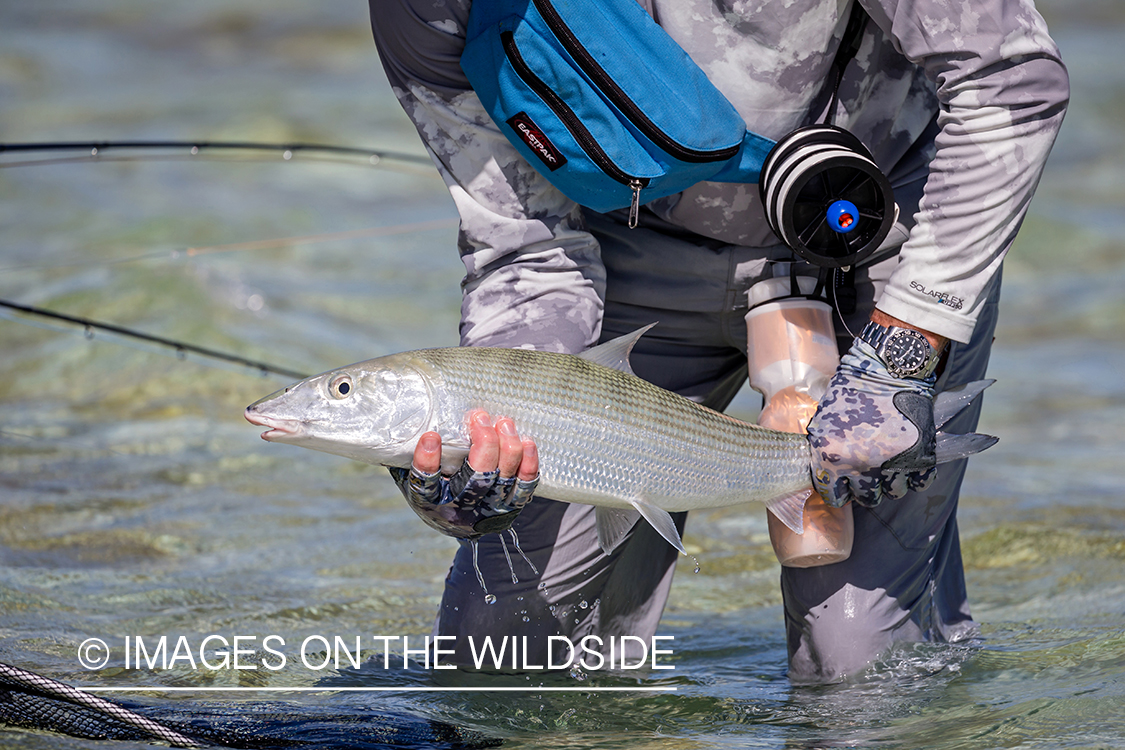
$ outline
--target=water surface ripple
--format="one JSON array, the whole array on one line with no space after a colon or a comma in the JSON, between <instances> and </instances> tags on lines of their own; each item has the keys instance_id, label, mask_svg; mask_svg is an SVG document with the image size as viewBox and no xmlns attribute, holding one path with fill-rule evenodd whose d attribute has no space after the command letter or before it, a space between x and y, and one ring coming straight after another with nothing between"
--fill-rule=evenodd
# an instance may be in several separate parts
<instances>
[{"instance_id":1,"label":"water surface ripple","mask_svg":"<svg viewBox=\"0 0 1125 750\"><path fill-rule=\"evenodd\" d=\"M155 715L187 720L203 715L252 727L269 716L288 715L330 746L354 745L346 730L375 711L447 722L518 748L1086 748L1125 747L1125 509L1120 496L1125 416L1125 242L1125 65L1125 13L1118 2L1041 2L1071 70L1075 101L1023 234L1005 269L1005 294L983 427L1003 440L970 466L960 517L970 596L982 636L969 644L904 646L846 684L798 688L787 681L778 578L761 512L733 508L693 516L685 541L702 566L681 568L659 633L674 636L674 670L611 674L451 676L403 664L397 651L384 671L381 649L365 643L366 664L312 671L291 658L284 669L124 669L124 637L255 636L250 661L269 658L261 639L277 634L289 655L309 636L408 636L418 642L429 630L454 544L419 525L382 471L333 457L263 443L241 417L242 407L286 383L121 341L0 314L0 660L91 687L324 687L315 695L153 693L128 698ZM308 372L404 349L455 344L459 303L454 208L430 169L293 159L99 159L15 167L11 154L0 156L0 297L107 321ZM146 3L139 0L11 0L0 6L0 134L5 141L204 138L339 143L424 153L380 73L363 3L239 2ZM410 687L675 687L676 693L405 692ZM102 743L0 728L0 745L29 749L101 747ZM77 661L78 644L93 636L117 649L106 668L88 672ZM390 693L331 692L342 687L390 687ZM752 415L755 399L743 395L736 408Z\"/></svg>"}]
</instances>

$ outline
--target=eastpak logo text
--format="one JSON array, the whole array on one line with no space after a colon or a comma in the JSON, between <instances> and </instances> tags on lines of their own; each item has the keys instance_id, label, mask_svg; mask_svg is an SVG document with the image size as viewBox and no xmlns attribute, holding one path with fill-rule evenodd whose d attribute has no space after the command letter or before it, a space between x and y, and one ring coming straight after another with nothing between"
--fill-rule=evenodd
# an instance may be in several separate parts
<instances>
[{"instance_id":1,"label":"eastpak logo text","mask_svg":"<svg viewBox=\"0 0 1125 750\"><path fill-rule=\"evenodd\" d=\"M506 121L520 138L544 164L550 171L554 171L566 164L568 159L554 146L544 133L525 112L519 112Z\"/></svg>"}]
</instances>

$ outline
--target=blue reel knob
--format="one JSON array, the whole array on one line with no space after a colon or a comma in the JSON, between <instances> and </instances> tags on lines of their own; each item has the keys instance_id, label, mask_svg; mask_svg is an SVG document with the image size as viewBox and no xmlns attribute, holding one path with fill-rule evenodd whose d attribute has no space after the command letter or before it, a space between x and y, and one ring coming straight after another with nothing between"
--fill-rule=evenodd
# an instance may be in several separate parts
<instances>
[{"instance_id":1,"label":"blue reel knob","mask_svg":"<svg viewBox=\"0 0 1125 750\"><path fill-rule=\"evenodd\" d=\"M842 234L850 232L855 229L858 224L859 212L857 208L852 202L845 200L838 200L829 206L826 213L826 219L831 229Z\"/></svg>"}]
</instances>

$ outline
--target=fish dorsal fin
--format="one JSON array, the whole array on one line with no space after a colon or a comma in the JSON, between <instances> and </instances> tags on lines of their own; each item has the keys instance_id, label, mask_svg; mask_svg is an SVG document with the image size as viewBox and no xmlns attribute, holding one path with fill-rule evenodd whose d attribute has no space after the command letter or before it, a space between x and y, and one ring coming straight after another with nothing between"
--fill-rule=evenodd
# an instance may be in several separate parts
<instances>
[{"instance_id":1,"label":"fish dorsal fin","mask_svg":"<svg viewBox=\"0 0 1125 750\"><path fill-rule=\"evenodd\" d=\"M806 500L813 494L813 488L805 488L796 492L776 498L766 502L766 508L796 534L804 534L803 517Z\"/></svg>"},{"instance_id":2,"label":"fish dorsal fin","mask_svg":"<svg viewBox=\"0 0 1125 750\"><path fill-rule=\"evenodd\" d=\"M632 500L631 504L659 534L682 554L687 554L680 537L679 533L671 516L667 511L641 500Z\"/></svg>"},{"instance_id":3,"label":"fish dorsal fin","mask_svg":"<svg viewBox=\"0 0 1125 750\"><path fill-rule=\"evenodd\" d=\"M625 509L600 506L595 509L595 518L599 545L604 554L609 554L618 547L626 535L633 527L640 518L640 514L634 509Z\"/></svg>"},{"instance_id":4,"label":"fish dorsal fin","mask_svg":"<svg viewBox=\"0 0 1125 750\"><path fill-rule=\"evenodd\" d=\"M577 356L588 361L633 375L635 374L629 363L629 355L638 339L655 325L655 322L630 333L613 339L598 345L581 353Z\"/></svg>"}]
</instances>

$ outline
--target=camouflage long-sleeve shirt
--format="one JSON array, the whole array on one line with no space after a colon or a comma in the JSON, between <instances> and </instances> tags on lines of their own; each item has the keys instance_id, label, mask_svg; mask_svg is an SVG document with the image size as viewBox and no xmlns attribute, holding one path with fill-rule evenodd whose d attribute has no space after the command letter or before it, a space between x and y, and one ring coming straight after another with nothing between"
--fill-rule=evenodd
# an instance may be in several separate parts
<instances>
[{"instance_id":1,"label":"camouflage long-sleeve shirt","mask_svg":"<svg viewBox=\"0 0 1125 750\"><path fill-rule=\"evenodd\" d=\"M878 303L883 312L954 340L967 342L991 282L1024 217L1067 105L1069 81L1058 51L1031 0L861 0L870 17L859 50L842 83L835 121L863 140L891 181L902 213L891 235L901 243L900 261ZM526 345L556 351L577 351L595 343L599 333L605 277L596 240L585 230L582 209L551 186L508 143L482 108L459 66L470 0L371 0L373 32L392 88L431 152L461 214L460 249L467 273L463 285L462 344ZM830 70L852 6L848 0L651 0L645 3L653 17L683 47L742 115L751 131L776 139L799 126L822 120L830 99ZM780 244L767 227L755 186L706 182L646 206L651 223L727 243L757 248Z\"/></svg>"}]
</instances>

